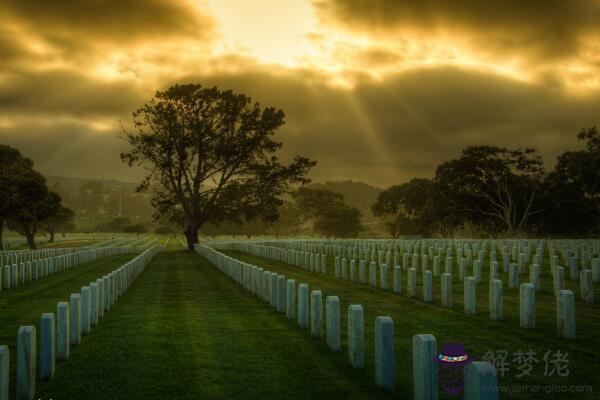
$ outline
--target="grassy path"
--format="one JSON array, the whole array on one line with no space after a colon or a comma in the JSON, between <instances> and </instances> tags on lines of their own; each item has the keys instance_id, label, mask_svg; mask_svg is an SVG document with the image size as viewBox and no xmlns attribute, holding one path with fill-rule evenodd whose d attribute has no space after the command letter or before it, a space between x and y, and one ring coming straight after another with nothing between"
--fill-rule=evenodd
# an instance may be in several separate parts
<instances>
[{"instance_id":1,"label":"grassy path","mask_svg":"<svg viewBox=\"0 0 600 400\"><path fill-rule=\"evenodd\" d=\"M245 253L229 251L229 255L296 280L296 284L309 283L309 290L321 289L324 295L336 295L340 297L342 310L342 348L346 349L346 325L345 310L349 304L362 304L365 310L365 347L366 375L370 378L373 374L373 325L376 316L387 315L394 319L396 332L397 389L401 398L412 398L412 338L414 334L430 333L436 336L439 349L444 342L463 343L473 358L481 359L488 350L496 352L503 350L508 352L507 366L509 370L500 379L500 385L592 385L595 392L600 391L600 370L590 367L590 361L595 362L600 344L600 318L598 305L576 304L578 341L567 341L556 337L556 321L554 297L548 292L539 294L536 306L536 330L519 329L518 290L505 287L504 322L488 320L487 298L487 274L484 268L481 283L477 285L478 315L472 316L463 313L462 283L454 282L454 310L448 310L440 306L439 277L434 286L434 303L429 304L422 301L420 287L417 298L409 298L404 294L399 294L333 278L332 272L325 276ZM544 357L546 351L568 353L569 376L546 375ZM594 393L555 393L547 394L539 393L512 393L509 398L523 399L544 397L590 399L594 398ZM519 377L518 361L514 360L514 354L520 351L526 352L535 351L537 362L533 363L530 375ZM406 273L403 273L403 290L406 290ZM388 278L388 284L392 285L392 280Z\"/></svg>"},{"instance_id":2,"label":"grassy path","mask_svg":"<svg viewBox=\"0 0 600 400\"><path fill-rule=\"evenodd\" d=\"M311 338L308 333L297 328L295 322L289 321L223 275L199 255L183 251L172 251L160 254L149 264L144 272L104 318L100 328L94 330L73 353L67 362L59 364L54 381L38 385L38 397L42 399L253 399L355 399L392 398L374 387L372 374L353 370L347 366L345 354L331 354L323 341Z\"/></svg>"}]
</instances>

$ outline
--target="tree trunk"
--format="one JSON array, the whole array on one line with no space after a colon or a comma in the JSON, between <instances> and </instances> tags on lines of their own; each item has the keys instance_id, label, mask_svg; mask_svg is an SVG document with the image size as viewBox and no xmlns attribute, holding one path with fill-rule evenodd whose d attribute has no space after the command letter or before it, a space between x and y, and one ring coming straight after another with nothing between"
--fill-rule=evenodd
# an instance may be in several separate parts
<instances>
[{"instance_id":1,"label":"tree trunk","mask_svg":"<svg viewBox=\"0 0 600 400\"><path fill-rule=\"evenodd\" d=\"M3 236L4 220L2 219L0 219L0 251L3 250L4 250Z\"/></svg>"},{"instance_id":2,"label":"tree trunk","mask_svg":"<svg viewBox=\"0 0 600 400\"><path fill-rule=\"evenodd\" d=\"M28 245L31 250L35 250L37 247L35 241L35 232L30 232L28 231L25 236L26 236L27 242Z\"/></svg>"},{"instance_id":3,"label":"tree trunk","mask_svg":"<svg viewBox=\"0 0 600 400\"><path fill-rule=\"evenodd\" d=\"M49 243L53 243L55 238L55 234L56 228L54 225L49 231Z\"/></svg>"},{"instance_id":4,"label":"tree trunk","mask_svg":"<svg viewBox=\"0 0 600 400\"><path fill-rule=\"evenodd\" d=\"M200 227L199 225L194 223L186 224L184 228L184 233L186 237L187 242L188 250L193 251L194 249L194 245L198 243L198 232Z\"/></svg>"}]
</instances>

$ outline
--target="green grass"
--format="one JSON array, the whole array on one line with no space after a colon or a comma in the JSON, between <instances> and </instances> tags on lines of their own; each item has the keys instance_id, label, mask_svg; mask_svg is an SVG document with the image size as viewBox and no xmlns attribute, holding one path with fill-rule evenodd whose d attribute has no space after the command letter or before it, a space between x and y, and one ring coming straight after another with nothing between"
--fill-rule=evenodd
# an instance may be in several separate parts
<instances>
[{"instance_id":1,"label":"green grass","mask_svg":"<svg viewBox=\"0 0 600 400\"><path fill-rule=\"evenodd\" d=\"M417 298L407 298L406 293L406 273L403 271L403 294L398 294L334 278L331 256L327 275L320 275L278 262L240 252L228 251L229 255L296 280L296 284L309 283L309 290L321 289L324 295L336 295L340 297L342 309L342 349L346 349L346 325L345 310L349 304L362 304L365 310L365 345L366 369L364 374L370 378L374 374L373 329L375 316L390 315L395 321L396 338L397 390L400 398L412 398L412 337L416 334L429 333L436 336L439 350L444 342L463 343L473 358L480 359L488 351L508 350L510 371L500 378L500 385L595 385L594 391L599 391L600 371L594 368L600 343L600 320L598 306L580 303L578 285L566 278L567 288L574 290L576 297L577 341L567 341L556 336L555 302L546 266L542 275L542 292L536 294L536 330L519 329L518 289L509 289L504 273L504 321L489 321L488 316L488 261L482 269L482 282L477 285L478 315L472 316L463 314L463 285L456 276L453 283L454 301L454 310L443 309L440 304L440 277L434 277L434 302L430 304L422 301L421 286L417 287ZM568 353L570 375L565 377L544 376L545 363L542 358L546 352L557 350ZM535 364L530 376L517 378L517 363L513 362L513 354L520 350L536 352L539 363ZM580 399L593 398L593 394L551 393L550 397L569 399L576 397ZM548 397L543 394L513 394L509 398L521 399ZM529 277L523 273L520 278L523 283ZM391 273L388 278L388 285L392 286ZM454 265L455 276L458 272L458 267ZM418 273L418 281L423 281Z\"/></svg>"},{"instance_id":2,"label":"green grass","mask_svg":"<svg viewBox=\"0 0 600 400\"><path fill-rule=\"evenodd\" d=\"M132 253L104 258L72 268L68 270L50 275L42 279L25 283L10 289L0 291L0 344L9 345L11 356L11 395L13 392L15 379L16 345L17 331L19 326L30 325L35 325L39 331L41 314L47 312L56 312L56 306L59 301L68 301L71 293L79 293L82 287L112 271L134 257Z\"/></svg>"},{"instance_id":3,"label":"green grass","mask_svg":"<svg viewBox=\"0 0 600 400\"><path fill-rule=\"evenodd\" d=\"M182 250L177 242L172 240L167 251L157 256L78 347L73 348L69 360L58 363L55 377L51 382L38 383L36 399L70 399L335 399L412 398L412 336L417 333L432 333L438 338L438 348L444 342L463 342L471 355L479 358L488 350L535 350L540 360L546 350L560 350L569 353L570 377L543 377L543 363L536 365L531 378L516 378L513 364L508 377L501 379L501 384L545 384L576 385L593 384L599 381L600 373L594 368L595 350L599 348L597 307L577 302L578 341L572 342L555 337L554 304L549 293L538 294L537 330L519 329L516 292L505 287L505 322L487 320L487 284L478 284L479 315L469 316L462 313L462 285L454 281L455 310L442 309L439 305L439 283L435 287L433 304L362 285L336 279L331 275L323 276L240 252L227 252L231 255L295 279L297 284L307 281L310 290L321 289L325 295L339 295L342 302L342 353L330 353L324 339L311 338L308 331L299 329L295 321L290 321L226 276L200 256ZM57 301L64 300L83 285L121 264L126 258L113 257L14 289L0 293L0 343L11 344L12 360L16 354L14 344L18 325L33 324L39 327L41 313L55 310ZM393 396L374 387L373 346L373 321L380 314L394 317L396 332L397 392ZM347 364L345 308L350 304L362 304L365 309L366 370L354 370ZM594 394L554 394L548 395L502 395L501 398L537 398L592 399ZM14 374L11 380L11 395L14 395Z\"/></svg>"},{"instance_id":4,"label":"green grass","mask_svg":"<svg viewBox=\"0 0 600 400\"><path fill-rule=\"evenodd\" d=\"M42 399L294 399L321 399L330 398L357 399L392 398L374 387L372 375L348 368L344 354L331 354L323 341L311 338L308 332L299 329L256 297L250 295L240 286L227 278L200 256L180 250L158 254L128 291L103 319L100 325L73 351L69 360L58 365L55 380L38 385L38 397Z\"/></svg>"}]
</instances>

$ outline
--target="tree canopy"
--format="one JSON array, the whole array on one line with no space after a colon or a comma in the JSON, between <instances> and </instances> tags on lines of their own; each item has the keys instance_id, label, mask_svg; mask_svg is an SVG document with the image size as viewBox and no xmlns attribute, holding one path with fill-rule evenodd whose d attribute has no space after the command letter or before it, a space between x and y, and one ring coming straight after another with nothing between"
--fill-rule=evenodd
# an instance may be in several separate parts
<instances>
[{"instance_id":1,"label":"tree canopy","mask_svg":"<svg viewBox=\"0 0 600 400\"><path fill-rule=\"evenodd\" d=\"M182 226L190 250L198 241L198 230L205 223L219 223L225 221L246 221L260 218L273 221L277 219L280 196L291 190L291 185L308 183L306 174L315 163L299 155L288 165L283 165L275 154L283 145L273 139L274 134L284 123L284 111L271 107L262 107L243 94L237 94L230 90L223 91L216 88L204 88L198 84L174 85L164 91L157 92L152 100L133 113L133 128L124 130L123 136L133 149L120 155L129 166L138 165L146 167L148 174L138 189L151 191L153 195L152 203L155 208L155 219L163 217Z\"/></svg>"},{"instance_id":2,"label":"tree canopy","mask_svg":"<svg viewBox=\"0 0 600 400\"><path fill-rule=\"evenodd\" d=\"M21 155L20 151L5 145L0 145L0 248L3 248L2 233L5 226L25 236L30 248L36 248L35 235L39 228L54 226L53 222L61 215L72 214L72 211L61 205L61 197L56 193L49 190L46 183L46 179L38 172L33 169L33 161Z\"/></svg>"},{"instance_id":3,"label":"tree canopy","mask_svg":"<svg viewBox=\"0 0 600 400\"><path fill-rule=\"evenodd\" d=\"M345 238L357 237L362 229L360 218L361 214L357 208L348 206L345 202L343 195L331 191L326 189L310 187L302 187L292 193L296 206L305 219L313 220L313 231L328 237Z\"/></svg>"}]
</instances>

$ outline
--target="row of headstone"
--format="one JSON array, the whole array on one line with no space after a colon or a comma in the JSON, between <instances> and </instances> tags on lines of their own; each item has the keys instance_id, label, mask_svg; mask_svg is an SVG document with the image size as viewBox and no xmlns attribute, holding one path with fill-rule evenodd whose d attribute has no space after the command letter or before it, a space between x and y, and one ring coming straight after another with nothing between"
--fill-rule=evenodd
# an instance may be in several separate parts
<instances>
[{"instance_id":1,"label":"row of headstone","mask_svg":"<svg viewBox=\"0 0 600 400\"><path fill-rule=\"evenodd\" d=\"M300 329L308 329L310 324L310 334L314 337L323 337L323 295L321 290L312 290L309 297L308 284L302 283L296 286L296 281L281 275L227 256L215 249L204 245L196 245L195 250L227 276L243 286L251 293L261 298L271 306L291 320L296 319ZM374 322L375 384L390 392L395 391L396 371L394 320L387 316L378 316ZM413 372L415 399L437 399L437 379L436 368L437 344L433 335L415 335L413 339ZM347 355L349 364L354 368L360 369L364 368L364 310L361 305L353 304L347 308ZM466 369L467 380L472 379L473 383L465 389L465 399L497 399L497 378L494 367L488 363L474 362L472 367ZM325 300L325 333L327 345L332 352L341 352L340 311L340 300L338 296L327 296Z\"/></svg>"},{"instance_id":2,"label":"row of headstone","mask_svg":"<svg viewBox=\"0 0 600 400\"><path fill-rule=\"evenodd\" d=\"M316 272L327 273L326 255L317 253L286 249L285 246L272 246L259 243L235 242L229 247L263 257L273 259ZM531 282L535 283L536 291L540 291L541 258L537 254L534 258L535 263L530 266L526 263L527 258L522 254L517 263L510 263L510 257L504 257L502 263L502 271L508 274L508 282L509 288L518 289L519 274L529 273ZM439 276L441 272L441 261L444 261L445 272L452 272L453 259L449 254L442 260L439 255L430 257L426 254L422 255L419 264L419 254L403 253L402 258L402 267L405 272L409 267L424 271L431 268L434 276ZM570 276L572 280L579 281L582 288L583 301L593 304L593 296L592 283L600 281L600 259L593 259L591 269L585 269L579 272L578 262L569 261ZM384 264L388 266L395 265L400 265L400 254L389 251L384 255L380 250L379 257L371 256L372 262L367 262L368 258L357 261L353 258L348 262L345 258L335 257L335 276L345 278L349 262L350 267L350 278L354 276L352 272L358 262L361 268L374 262L380 267ZM465 258L457 251L458 277L462 282L467 274L467 269L472 265L473 275L480 283L484 258L482 249L477 258L473 260L469 253ZM490 279L499 279L499 264L496 257L496 253L492 252L489 259ZM558 265L557 257L553 255L551 269L552 277ZM289 248L290 241L284 242Z\"/></svg>"},{"instance_id":3,"label":"row of headstone","mask_svg":"<svg viewBox=\"0 0 600 400\"><path fill-rule=\"evenodd\" d=\"M79 265L91 262L98 259L115 255L128 253L129 249L125 247L108 247L106 248L96 248L80 250L76 252L71 252L49 258L38 258L33 260L11 265L4 265L0 270L0 290L6 290L18 286L27 282L40 279L58 272L62 272Z\"/></svg>"},{"instance_id":4,"label":"row of headstone","mask_svg":"<svg viewBox=\"0 0 600 400\"><path fill-rule=\"evenodd\" d=\"M56 367L56 361L66 361L69 357L71 348L80 344L82 336L87 336L105 314L126 291L156 254L164 250L164 246L154 246L110 273L81 288L80 292L71 294L68 302L63 301L57 304L56 313L45 313L41 315L40 328L39 380L46 381L53 379ZM17 338L16 386L16 400L31 400L35 398L37 375L37 326L22 326L18 329ZM9 347L4 345L0 347L0 400L9 400Z\"/></svg>"},{"instance_id":5,"label":"row of headstone","mask_svg":"<svg viewBox=\"0 0 600 400\"><path fill-rule=\"evenodd\" d=\"M533 265L529 267L530 282L519 285L519 264L511 263L509 267L509 288L519 289L520 328L535 329L535 294L540 290L539 265ZM235 249L270 259L276 259L289 264L298 266L313 272L326 273L326 266L320 266L320 255L293 250L289 250L252 243L237 243ZM565 275L561 272L562 267L556 267L557 271L554 281L557 306L557 331L559 336L569 339L575 339L575 314L574 303L567 300L574 295L571 291L564 291L564 282L560 278ZM481 280L481 265L477 259L473 267L473 276L466 276L466 269L463 262L459 267L459 277L463 282L463 296L464 314L477 315L477 285ZM494 320L503 320L503 282L499 279L498 264L493 260L490 269L489 294L489 319ZM358 261L358 269L355 260L349 261L336 257L334 263L335 277L363 284L367 283L367 269L365 260ZM452 258L446 257L445 272L441 274L441 305L445 308L453 308L452 269ZM368 267L368 282L373 287L378 287L383 290L388 290L388 269L385 263L378 266L373 260ZM423 264L422 269L422 299L428 303L433 303L433 281L435 273L429 270ZM593 289L589 270L581 275L582 300L593 304ZM407 295L413 298L417 296L417 270L413 256L413 266L407 269ZM393 270L393 292L402 293L402 268L396 264ZM437 265L434 261L434 272ZM439 263L437 269L439 275Z\"/></svg>"},{"instance_id":6,"label":"row of headstone","mask_svg":"<svg viewBox=\"0 0 600 400\"><path fill-rule=\"evenodd\" d=\"M509 262L516 262L521 268L530 263L541 265L544 257L545 248L548 248L548 256L551 260L557 257L557 251L563 257L562 263L570 267L573 263L578 264L580 259L585 260L585 268L590 268L594 261L600 254L600 241L580 241L587 244L586 250L576 251L563 244L551 241L547 242L534 240L491 241L491 245L488 250L488 241L470 241L462 239L450 241L445 239L426 239L428 240L406 241L365 240L359 241L330 241L297 241L283 240L252 243L289 250L330 255L351 259L361 259L367 262L374 261L391 265L389 253L393 254L394 265L399 265L397 256L404 255L403 265L406 263L406 256L413 257L428 256L431 261L436 254L441 261L455 253L455 261L460 264L462 257L466 258L469 265L476 259L482 262L488 252L490 260L498 261L497 253L502 257L502 264L505 271ZM535 255L531 249L535 247Z\"/></svg>"}]
</instances>

